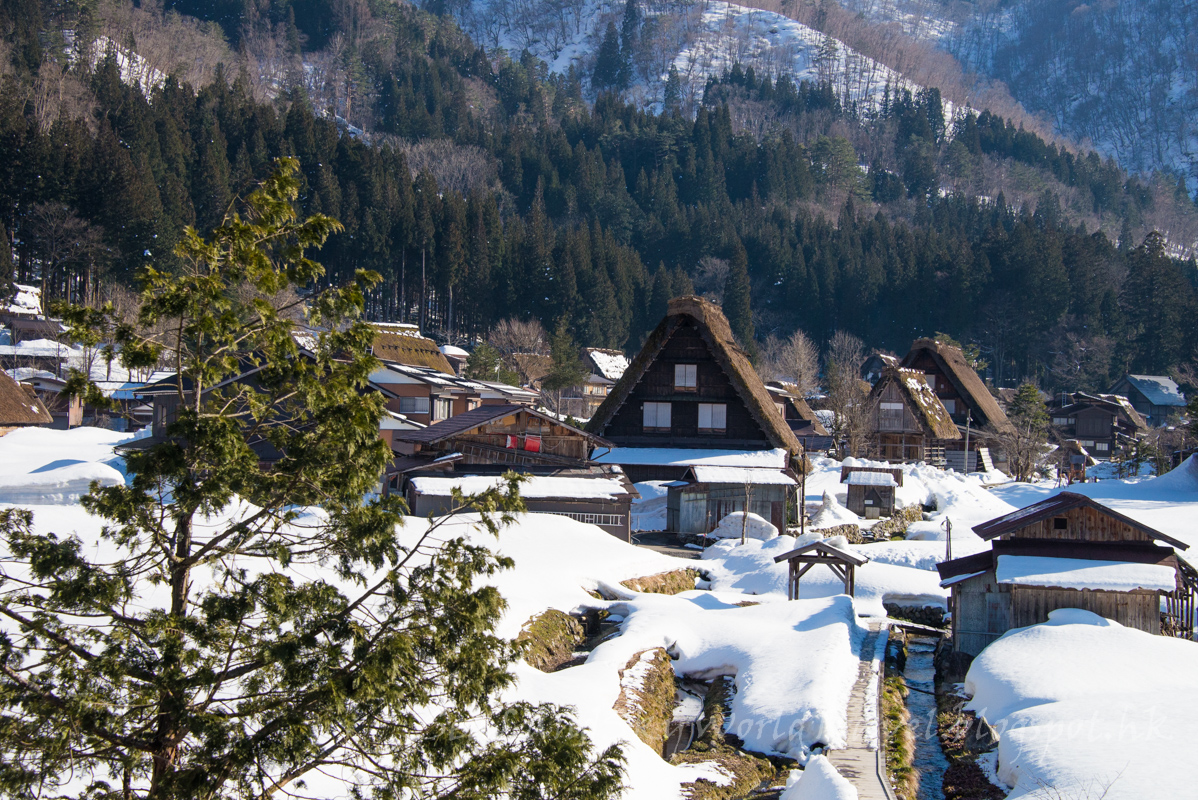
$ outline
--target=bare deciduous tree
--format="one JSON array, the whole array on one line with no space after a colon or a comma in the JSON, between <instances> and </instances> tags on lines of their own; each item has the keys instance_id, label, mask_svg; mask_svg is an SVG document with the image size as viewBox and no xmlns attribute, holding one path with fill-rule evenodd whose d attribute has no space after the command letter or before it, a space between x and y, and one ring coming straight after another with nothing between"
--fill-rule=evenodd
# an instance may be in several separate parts
<instances>
[{"instance_id":1,"label":"bare deciduous tree","mask_svg":"<svg viewBox=\"0 0 1198 800\"><path fill-rule=\"evenodd\" d=\"M803 397L811 396L819 388L819 356L817 347L802 330L797 330L788 339L782 340L772 334L767 338L762 348L762 356L759 372L764 381L780 380L794 387L794 391Z\"/></svg>"},{"instance_id":2,"label":"bare deciduous tree","mask_svg":"<svg viewBox=\"0 0 1198 800\"><path fill-rule=\"evenodd\" d=\"M522 320L515 318L509 318L498 323L488 336L488 342L502 354L508 356L519 353L545 355L550 354L549 338L543 326L537 320Z\"/></svg>"},{"instance_id":3,"label":"bare deciduous tree","mask_svg":"<svg viewBox=\"0 0 1198 800\"><path fill-rule=\"evenodd\" d=\"M860 456L865 454L870 414L866 392L862 390L859 372L864 359L864 348L861 340L845 331L837 331L831 339L825 356L824 381L828 399L828 407L834 414L832 433L842 451L842 455Z\"/></svg>"}]
</instances>

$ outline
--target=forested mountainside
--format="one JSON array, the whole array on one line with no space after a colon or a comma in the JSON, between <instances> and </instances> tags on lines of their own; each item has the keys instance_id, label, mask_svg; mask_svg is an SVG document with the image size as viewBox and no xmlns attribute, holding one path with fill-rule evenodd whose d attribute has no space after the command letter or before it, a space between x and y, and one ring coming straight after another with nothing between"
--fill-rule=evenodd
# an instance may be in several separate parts
<instances>
[{"instance_id":1,"label":"forested mountainside","mask_svg":"<svg viewBox=\"0 0 1198 800\"><path fill-rule=\"evenodd\" d=\"M932 0L842 0L844 6L871 22L897 28L910 38L932 42L959 59L966 69L1003 82L1013 96L1030 111L1050 121L1056 131L1077 141L1085 140L1135 173L1162 169L1187 180L1191 196L1198 190L1198 4L1163 1L1088 3L1081 0L986 0L950 4Z\"/></svg>"},{"instance_id":2,"label":"forested mountainside","mask_svg":"<svg viewBox=\"0 0 1198 800\"><path fill-rule=\"evenodd\" d=\"M319 255L335 282L363 267L380 271L385 282L370 302L374 317L415 321L441 339L463 340L510 316L539 319L551 330L563 324L579 344L635 349L675 294L694 290L722 300L744 342L801 328L818 341L845 329L872 346L902 351L915 336L941 331L982 346L998 383L1033 375L1047 387L1101 388L1125 369L1161 374L1192 358L1197 340L1196 266L1149 232L1163 219L1192 221L1194 208L1172 185L1130 177L1109 160L1064 149L985 111L947 120L938 90L885 89L875 111L866 114L839 98L834 84L763 75L737 64L707 83L692 118L672 94L659 114L610 91L594 98L590 76L552 73L536 58L488 52L468 38L449 15L404 5L335 2L179 4L221 27L147 8L16 0L0 9L4 73L0 87L0 218L15 279L44 283L50 296L82 298L98 285L130 284L143 263L169 268L183 226L211 227L281 154L298 155L304 171L303 211L329 213L346 224ZM136 58L152 60L153 71L130 72Z\"/></svg>"}]
</instances>

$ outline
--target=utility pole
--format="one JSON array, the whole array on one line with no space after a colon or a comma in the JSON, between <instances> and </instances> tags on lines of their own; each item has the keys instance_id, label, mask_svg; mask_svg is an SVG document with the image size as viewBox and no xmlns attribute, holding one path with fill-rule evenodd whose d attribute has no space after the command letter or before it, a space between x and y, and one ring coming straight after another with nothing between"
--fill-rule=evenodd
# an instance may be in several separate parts
<instances>
[{"instance_id":1,"label":"utility pole","mask_svg":"<svg viewBox=\"0 0 1198 800\"><path fill-rule=\"evenodd\" d=\"M946 532L946 561L952 560L952 547L951 545L952 529L951 519L946 518L944 524Z\"/></svg>"},{"instance_id":2,"label":"utility pole","mask_svg":"<svg viewBox=\"0 0 1198 800\"><path fill-rule=\"evenodd\" d=\"M969 475L970 469L969 444L971 419L971 410L967 409L967 421L964 446L964 471L965 475Z\"/></svg>"}]
</instances>

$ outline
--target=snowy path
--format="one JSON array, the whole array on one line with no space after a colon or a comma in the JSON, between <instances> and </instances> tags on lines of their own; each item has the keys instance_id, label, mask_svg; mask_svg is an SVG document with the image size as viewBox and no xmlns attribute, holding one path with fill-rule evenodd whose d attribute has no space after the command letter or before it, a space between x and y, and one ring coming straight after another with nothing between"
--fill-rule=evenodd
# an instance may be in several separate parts
<instances>
[{"instance_id":1,"label":"snowy path","mask_svg":"<svg viewBox=\"0 0 1198 800\"><path fill-rule=\"evenodd\" d=\"M879 638L882 634L882 625L872 625L861 646L859 670L848 705L848 745L845 749L829 751L828 757L839 773L852 782L857 791L859 800L896 800L885 774L885 755L878 745L880 738L880 675L874 662Z\"/></svg>"}]
</instances>

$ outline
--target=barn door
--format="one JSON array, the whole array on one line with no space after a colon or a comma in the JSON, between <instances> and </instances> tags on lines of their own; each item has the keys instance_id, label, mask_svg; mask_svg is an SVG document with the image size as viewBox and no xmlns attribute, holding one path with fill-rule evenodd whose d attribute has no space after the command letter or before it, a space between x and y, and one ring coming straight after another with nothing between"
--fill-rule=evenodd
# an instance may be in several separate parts
<instances>
[{"instance_id":1,"label":"barn door","mask_svg":"<svg viewBox=\"0 0 1198 800\"><path fill-rule=\"evenodd\" d=\"M786 534L785 507L784 501L773 501L771 504L771 522L778 530L782 534Z\"/></svg>"},{"instance_id":2,"label":"barn door","mask_svg":"<svg viewBox=\"0 0 1198 800\"><path fill-rule=\"evenodd\" d=\"M1010 604L1011 594L1003 592L988 593L986 597L987 615L987 632L993 634L1003 634L1013 626L1010 616Z\"/></svg>"}]
</instances>

